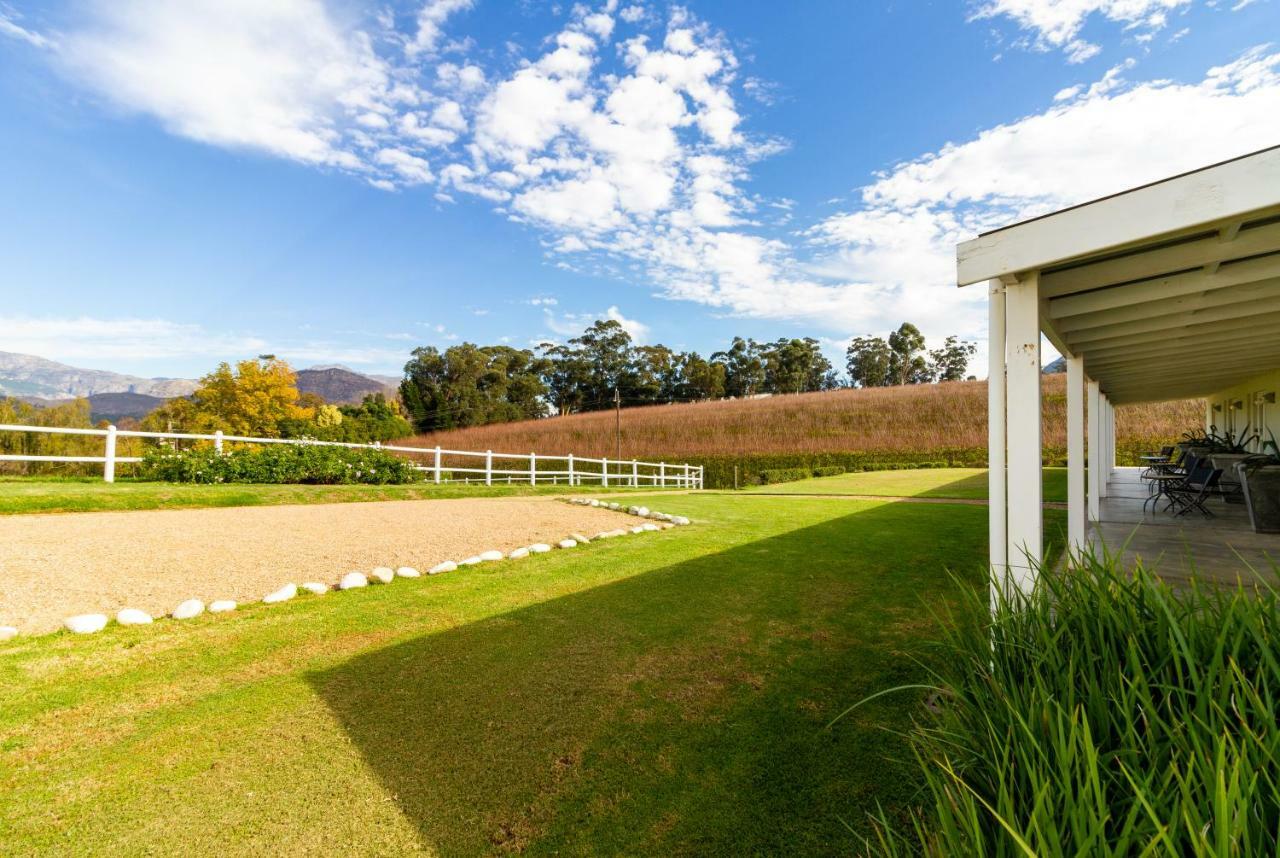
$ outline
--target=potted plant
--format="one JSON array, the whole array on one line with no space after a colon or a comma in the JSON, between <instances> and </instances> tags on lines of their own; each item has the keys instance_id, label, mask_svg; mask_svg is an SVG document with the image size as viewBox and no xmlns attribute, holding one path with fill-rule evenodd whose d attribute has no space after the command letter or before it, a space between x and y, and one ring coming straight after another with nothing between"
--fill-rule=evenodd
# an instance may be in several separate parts
<instances>
[{"instance_id":1,"label":"potted plant","mask_svg":"<svg viewBox=\"0 0 1280 858\"><path fill-rule=\"evenodd\" d=\"M1236 464L1236 472L1241 483L1253 530L1259 533L1280 533L1280 450L1273 432L1269 441L1263 443L1265 453L1251 456Z\"/></svg>"},{"instance_id":2,"label":"potted plant","mask_svg":"<svg viewBox=\"0 0 1280 858\"><path fill-rule=\"evenodd\" d=\"M1244 503L1235 465L1255 455L1248 448L1260 439L1257 434L1249 435L1249 425L1237 435L1227 432L1219 435L1215 432L1207 436L1212 448L1208 454L1214 467L1223 470L1222 480L1225 500L1229 503Z\"/></svg>"}]
</instances>

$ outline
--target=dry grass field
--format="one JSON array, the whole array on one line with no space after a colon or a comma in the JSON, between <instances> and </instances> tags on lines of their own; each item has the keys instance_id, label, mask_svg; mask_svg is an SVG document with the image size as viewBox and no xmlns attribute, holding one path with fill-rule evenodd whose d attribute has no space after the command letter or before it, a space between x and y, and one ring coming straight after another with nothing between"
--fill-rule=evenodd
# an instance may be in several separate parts
<instances>
[{"instance_id":1,"label":"dry grass field","mask_svg":"<svg viewBox=\"0 0 1280 858\"><path fill-rule=\"evenodd\" d=\"M830 461L835 454L862 454L871 462L944 461L950 464L982 464L986 458L987 383L976 381L779 396L762 399L676 404L625 409L621 417L623 458L704 462L711 460L766 461L761 467L784 467L784 458ZM609 411L427 434L400 443L461 449L605 456L615 455L615 414ZM1121 407L1118 411L1118 453L1123 460L1203 423L1203 402L1188 400ZM1043 408L1047 457L1051 463L1065 451L1065 376L1044 376Z\"/></svg>"}]
</instances>

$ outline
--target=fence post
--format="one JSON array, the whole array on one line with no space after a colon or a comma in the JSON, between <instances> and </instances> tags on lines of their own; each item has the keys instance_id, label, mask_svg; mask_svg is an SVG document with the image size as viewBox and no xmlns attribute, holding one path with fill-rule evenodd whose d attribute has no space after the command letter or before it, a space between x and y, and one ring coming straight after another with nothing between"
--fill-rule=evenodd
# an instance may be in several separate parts
<instances>
[{"instance_id":1,"label":"fence post","mask_svg":"<svg viewBox=\"0 0 1280 858\"><path fill-rule=\"evenodd\" d=\"M704 488L704 466L698 466L697 488L700 490Z\"/></svg>"},{"instance_id":2,"label":"fence post","mask_svg":"<svg viewBox=\"0 0 1280 858\"><path fill-rule=\"evenodd\" d=\"M114 482L115 476L116 454L116 437L117 427L111 423L107 428L107 433L105 437L104 466L104 481L109 483Z\"/></svg>"},{"instance_id":3,"label":"fence post","mask_svg":"<svg viewBox=\"0 0 1280 858\"><path fill-rule=\"evenodd\" d=\"M574 456L571 452L567 457L568 483L571 488L575 485L574 470Z\"/></svg>"},{"instance_id":4,"label":"fence post","mask_svg":"<svg viewBox=\"0 0 1280 858\"><path fill-rule=\"evenodd\" d=\"M607 488L609 484L608 479L608 462L607 457L602 459L602 486Z\"/></svg>"},{"instance_id":5,"label":"fence post","mask_svg":"<svg viewBox=\"0 0 1280 858\"><path fill-rule=\"evenodd\" d=\"M530 481L530 485L536 485L536 453L531 452L529 457Z\"/></svg>"},{"instance_id":6,"label":"fence post","mask_svg":"<svg viewBox=\"0 0 1280 858\"><path fill-rule=\"evenodd\" d=\"M666 466L664 461L659 466L659 477L660 487L665 488L666 486Z\"/></svg>"},{"instance_id":7,"label":"fence post","mask_svg":"<svg viewBox=\"0 0 1280 858\"><path fill-rule=\"evenodd\" d=\"M639 483L638 481L639 477L638 472L638 462L635 460L632 461L632 487L638 488Z\"/></svg>"},{"instance_id":8,"label":"fence post","mask_svg":"<svg viewBox=\"0 0 1280 858\"><path fill-rule=\"evenodd\" d=\"M215 436L214 443L215 451L220 455L223 451L223 431L219 429L214 432Z\"/></svg>"},{"instance_id":9,"label":"fence post","mask_svg":"<svg viewBox=\"0 0 1280 858\"><path fill-rule=\"evenodd\" d=\"M441 448L437 445L434 451L434 482L438 485L441 481Z\"/></svg>"},{"instance_id":10,"label":"fence post","mask_svg":"<svg viewBox=\"0 0 1280 858\"><path fill-rule=\"evenodd\" d=\"M492 450L486 451L485 466L485 485L492 485Z\"/></svg>"},{"instance_id":11,"label":"fence post","mask_svg":"<svg viewBox=\"0 0 1280 858\"><path fill-rule=\"evenodd\" d=\"M682 482L682 487L687 489L692 487L692 480L690 466L687 464L684 465L684 472Z\"/></svg>"}]
</instances>

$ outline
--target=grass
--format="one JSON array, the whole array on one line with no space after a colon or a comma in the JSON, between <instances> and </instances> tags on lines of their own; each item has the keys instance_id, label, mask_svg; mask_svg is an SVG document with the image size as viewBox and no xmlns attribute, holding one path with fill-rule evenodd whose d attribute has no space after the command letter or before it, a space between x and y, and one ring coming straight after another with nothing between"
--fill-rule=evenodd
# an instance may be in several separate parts
<instances>
[{"instance_id":1,"label":"grass","mask_svg":"<svg viewBox=\"0 0 1280 858\"><path fill-rule=\"evenodd\" d=\"M973 593L964 601L963 620L952 628L936 679L943 703L936 717L922 716L912 732L929 810L906 827L886 819L878 850L887 855L1090 856L1272 856L1280 854L1280 666L1276 656L1280 603L1276 591L1251 583L1173 588L1142 568L1122 568L1114 558L1092 556L1068 571L1046 566L1033 596L998 599L993 610L985 594Z\"/></svg>"},{"instance_id":2,"label":"grass","mask_svg":"<svg viewBox=\"0 0 1280 858\"><path fill-rule=\"evenodd\" d=\"M987 455L987 395L985 382L946 383L775 396L766 399L720 401L628 408L621 413L623 457L678 462L730 456L755 458L773 455L809 455L862 452L886 462L907 458L984 463ZM478 427L419 436L407 444L468 450L536 451L550 455L615 456L615 419L612 411ZM1177 439L1190 428L1203 426L1204 406L1200 399L1124 406L1117 409L1118 454L1146 450ZM1044 445L1054 456L1065 456L1065 376L1048 374L1043 381Z\"/></svg>"},{"instance_id":3,"label":"grass","mask_svg":"<svg viewBox=\"0 0 1280 858\"><path fill-rule=\"evenodd\" d=\"M28 478L0 478L0 514L73 512L328 503L447 498L543 495L563 495L572 491L566 486L497 485L493 486L421 483L405 485L328 485L242 484L201 485L136 481L119 481L110 485L97 478L68 478L56 479L32 477ZM580 489L594 493L599 487Z\"/></svg>"},{"instance_id":4,"label":"grass","mask_svg":"<svg viewBox=\"0 0 1280 858\"><path fill-rule=\"evenodd\" d=\"M924 670L911 656L941 631L929 609L953 603L976 581L985 553L985 511L975 507L716 495L666 495L647 503L694 518L697 525L436 577L138 629L114 627L92 638L59 635L0 644L0 837L6 853L431 854L826 854L853 849L877 805L901 816L920 795L902 731L920 707L917 699L882 697L828 730L825 725L852 702L885 687L920 681ZM944 572L946 566L974 576L959 584Z\"/></svg>"},{"instance_id":5,"label":"grass","mask_svg":"<svg viewBox=\"0 0 1280 858\"><path fill-rule=\"evenodd\" d=\"M749 487L744 491L773 494L858 495L962 499L986 499L988 495L988 471L984 468L937 468L859 472L769 485ZM1043 473L1043 496L1046 501L1066 502L1067 472L1065 468L1044 468Z\"/></svg>"}]
</instances>

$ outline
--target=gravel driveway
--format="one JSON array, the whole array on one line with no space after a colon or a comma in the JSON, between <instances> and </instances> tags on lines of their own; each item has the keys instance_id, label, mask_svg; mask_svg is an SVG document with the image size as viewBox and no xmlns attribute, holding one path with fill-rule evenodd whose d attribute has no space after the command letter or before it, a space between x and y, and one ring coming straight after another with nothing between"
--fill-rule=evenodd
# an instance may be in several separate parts
<instances>
[{"instance_id":1,"label":"gravel driveway","mask_svg":"<svg viewBox=\"0 0 1280 858\"><path fill-rule=\"evenodd\" d=\"M185 599L255 601L287 582L319 581L334 584L348 570L368 571L375 566L413 566L424 572L443 560L459 560L488 549L508 550L535 542L554 542L577 530L589 534L635 523L622 513L561 503L549 498L494 498L38 515L0 516L0 625L15 625L24 635L56 630L66 616L82 613L114 613L129 606L160 617Z\"/></svg>"}]
</instances>

